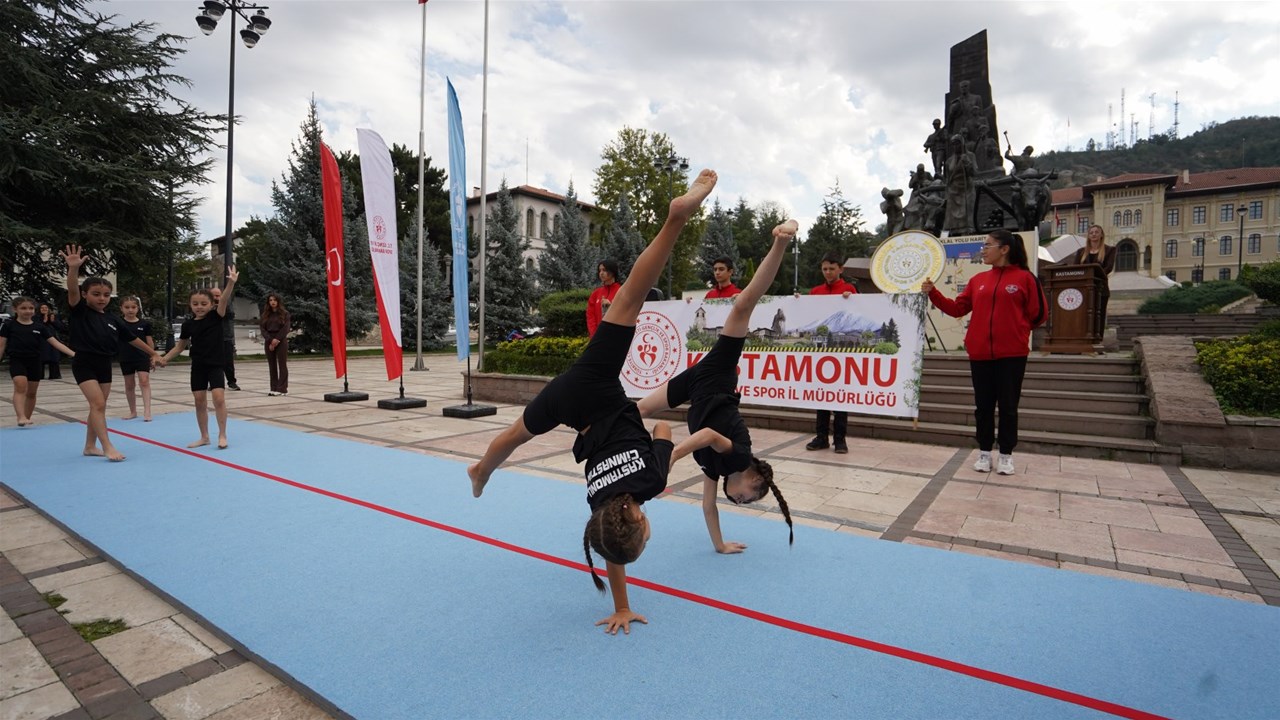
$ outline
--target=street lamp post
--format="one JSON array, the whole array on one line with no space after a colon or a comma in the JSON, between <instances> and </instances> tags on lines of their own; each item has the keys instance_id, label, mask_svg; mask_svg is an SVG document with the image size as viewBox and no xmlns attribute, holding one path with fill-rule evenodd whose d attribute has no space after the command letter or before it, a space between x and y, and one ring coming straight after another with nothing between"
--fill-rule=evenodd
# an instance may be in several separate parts
<instances>
[{"instance_id":1,"label":"street lamp post","mask_svg":"<svg viewBox=\"0 0 1280 720\"><path fill-rule=\"evenodd\" d=\"M240 16L248 26L238 32L246 48L252 49L269 29L272 23L265 15L266 6L260 6L237 0L203 0L200 14L196 16L196 22L204 35L212 35L219 20L225 15L227 10L231 10L228 111L227 171L224 248L224 286L226 281L228 269L234 264L234 244L232 235L234 131L235 119L234 114L236 15ZM257 11L251 16L246 13L251 10Z\"/></svg>"},{"instance_id":2,"label":"street lamp post","mask_svg":"<svg viewBox=\"0 0 1280 720\"><path fill-rule=\"evenodd\" d=\"M1244 236L1244 226L1245 214L1249 208L1245 204L1241 203L1237 209L1237 213L1239 217L1239 233L1238 264L1236 278L1238 280L1242 271L1242 267L1245 237Z\"/></svg>"},{"instance_id":3,"label":"street lamp post","mask_svg":"<svg viewBox=\"0 0 1280 720\"><path fill-rule=\"evenodd\" d=\"M1197 253L1199 259L1198 264L1198 278L1193 276L1193 281L1197 284L1204 282L1204 264L1205 240L1203 237L1195 238Z\"/></svg>"},{"instance_id":4,"label":"street lamp post","mask_svg":"<svg viewBox=\"0 0 1280 720\"><path fill-rule=\"evenodd\" d=\"M690 168L686 157L677 157L674 153L665 158L659 158L654 161L654 167L660 172L666 173L669 181L669 192L668 199L669 203L674 197L674 176L677 172L684 173ZM667 273L667 300L673 299L673 265L672 256L669 254Z\"/></svg>"}]
</instances>

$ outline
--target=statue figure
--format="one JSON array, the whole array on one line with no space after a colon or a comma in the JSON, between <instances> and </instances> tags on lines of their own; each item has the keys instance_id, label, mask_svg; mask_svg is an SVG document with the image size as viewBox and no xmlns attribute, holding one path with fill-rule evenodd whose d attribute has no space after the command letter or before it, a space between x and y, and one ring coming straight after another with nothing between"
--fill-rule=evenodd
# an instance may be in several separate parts
<instances>
[{"instance_id":1,"label":"statue figure","mask_svg":"<svg viewBox=\"0 0 1280 720\"><path fill-rule=\"evenodd\" d=\"M950 137L945 173L946 181L946 204L944 229L951 234L967 234L974 229L972 215L976 200L976 186L977 164L974 155L966 150L964 137L957 132Z\"/></svg>"},{"instance_id":2,"label":"statue figure","mask_svg":"<svg viewBox=\"0 0 1280 720\"><path fill-rule=\"evenodd\" d=\"M966 149L970 149L977 141L977 126L985 120L980 98L969 91L970 83L967 79L959 83L957 95L951 102L947 110L946 127L947 133L952 136L956 134L962 135Z\"/></svg>"},{"instance_id":3,"label":"statue figure","mask_svg":"<svg viewBox=\"0 0 1280 720\"><path fill-rule=\"evenodd\" d=\"M1051 175L1037 176L1033 168L1030 173L1014 174L1015 187L1011 200L1011 204L1019 230L1035 230L1047 213L1051 203L1051 193L1048 186Z\"/></svg>"},{"instance_id":4,"label":"statue figure","mask_svg":"<svg viewBox=\"0 0 1280 720\"><path fill-rule=\"evenodd\" d=\"M998 142L990 136L988 126L984 123L978 126L978 138L975 149L975 157L979 174L990 175L1004 175L1002 163L998 148Z\"/></svg>"},{"instance_id":5,"label":"statue figure","mask_svg":"<svg viewBox=\"0 0 1280 720\"><path fill-rule=\"evenodd\" d=\"M891 190L886 187L882 189L881 194L884 199L880 205L880 211L886 215L886 236L890 236L903 230L903 210L901 199L904 192L900 189Z\"/></svg>"},{"instance_id":6,"label":"statue figure","mask_svg":"<svg viewBox=\"0 0 1280 720\"><path fill-rule=\"evenodd\" d=\"M923 162L917 165L916 170L910 173L909 189L913 192L911 196L913 199L917 193L933 181L933 176L926 171Z\"/></svg>"},{"instance_id":7,"label":"statue figure","mask_svg":"<svg viewBox=\"0 0 1280 720\"><path fill-rule=\"evenodd\" d=\"M1026 146L1021 155L1013 155L1011 143L1006 152L1004 157L1011 161L1014 167L1014 175L1032 175L1036 174L1035 162L1032 156L1034 149L1031 145Z\"/></svg>"},{"instance_id":8,"label":"statue figure","mask_svg":"<svg viewBox=\"0 0 1280 720\"><path fill-rule=\"evenodd\" d=\"M924 149L930 153L934 176L941 178L945 162L947 141L946 130L942 128L941 119L934 119L932 123L934 130L927 138L924 144Z\"/></svg>"}]
</instances>

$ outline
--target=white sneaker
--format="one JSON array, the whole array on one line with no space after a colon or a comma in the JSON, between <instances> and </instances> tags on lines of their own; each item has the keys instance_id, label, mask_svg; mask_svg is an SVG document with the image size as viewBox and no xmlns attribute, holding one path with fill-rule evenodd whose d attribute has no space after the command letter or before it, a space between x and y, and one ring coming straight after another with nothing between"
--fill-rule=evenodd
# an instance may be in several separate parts
<instances>
[{"instance_id":1,"label":"white sneaker","mask_svg":"<svg viewBox=\"0 0 1280 720\"><path fill-rule=\"evenodd\" d=\"M982 473L989 473L992 469L991 454L988 452L980 452L978 458L973 467L975 471Z\"/></svg>"},{"instance_id":2,"label":"white sneaker","mask_svg":"<svg viewBox=\"0 0 1280 720\"><path fill-rule=\"evenodd\" d=\"M1010 476L1015 474L1015 468L1011 455L1000 454L998 459L997 470L997 474Z\"/></svg>"},{"instance_id":3,"label":"white sneaker","mask_svg":"<svg viewBox=\"0 0 1280 720\"><path fill-rule=\"evenodd\" d=\"M272 390L273 391L269 391L268 395L271 396L278 396L282 394L282 393Z\"/></svg>"}]
</instances>

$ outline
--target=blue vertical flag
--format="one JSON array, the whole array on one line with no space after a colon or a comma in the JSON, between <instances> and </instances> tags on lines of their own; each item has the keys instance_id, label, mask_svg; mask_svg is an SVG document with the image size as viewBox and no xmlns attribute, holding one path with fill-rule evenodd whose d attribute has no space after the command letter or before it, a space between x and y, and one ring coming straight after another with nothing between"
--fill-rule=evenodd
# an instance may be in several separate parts
<instances>
[{"instance_id":1,"label":"blue vertical flag","mask_svg":"<svg viewBox=\"0 0 1280 720\"><path fill-rule=\"evenodd\" d=\"M465 162L465 145L460 111L456 94L451 82L447 79L447 89L450 178L451 228L453 248L453 284L456 338L458 360L469 358L469 311L467 233Z\"/></svg>"}]
</instances>

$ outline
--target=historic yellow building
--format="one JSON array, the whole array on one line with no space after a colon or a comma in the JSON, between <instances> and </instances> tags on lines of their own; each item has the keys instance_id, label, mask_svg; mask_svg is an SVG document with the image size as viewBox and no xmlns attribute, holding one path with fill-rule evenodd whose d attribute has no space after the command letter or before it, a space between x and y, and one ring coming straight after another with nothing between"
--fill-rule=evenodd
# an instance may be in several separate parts
<instances>
[{"instance_id":1,"label":"historic yellow building","mask_svg":"<svg viewBox=\"0 0 1280 720\"><path fill-rule=\"evenodd\" d=\"M1118 247L1116 272L1134 271L1153 277L1163 275L1179 282L1237 278L1241 266L1270 262L1280 257L1280 168L1243 168L1200 173L1162 174L1127 174L1079 187L1054 191L1049 219L1053 224L1055 236L1070 233L1083 236L1089 225L1098 224L1105 230L1107 242Z\"/></svg>"}]
</instances>

